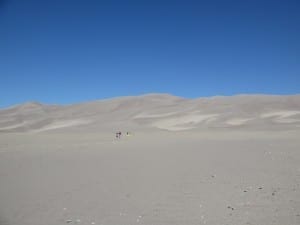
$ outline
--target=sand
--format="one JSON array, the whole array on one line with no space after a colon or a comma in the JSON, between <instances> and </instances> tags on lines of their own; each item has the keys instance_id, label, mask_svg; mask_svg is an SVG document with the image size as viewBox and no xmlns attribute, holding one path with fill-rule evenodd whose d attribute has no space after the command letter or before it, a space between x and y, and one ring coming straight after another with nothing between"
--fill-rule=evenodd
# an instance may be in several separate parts
<instances>
[{"instance_id":1,"label":"sand","mask_svg":"<svg viewBox=\"0 0 300 225\"><path fill-rule=\"evenodd\" d=\"M66 224L89 225L202 225L300 225L300 95L285 96L245 95L191 99L186 99L164 94L149 95L126 97L62 106L58 105L47 105L36 102L31 102L0 110L0 225L62 225ZM115 133L120 130L124 133L122 139L116 139ZM124 135L129 130L130 136Z\"/></svg>"},{"instance_id":2,"label":"sand","mask_svg":"<svg viewBox=\"0 0 300 225\"><path fill-rule=\"evenodd\" d=\"M130 225L134 224L163 225L193 225L197 224L224 225L261 225L300 225L300 148L299 131L274 131L208 130L204 132L137 132L128 137L124 136L119 140L115 139L114 133L97 132L85 133L0 133L0 225L44 225L75 224Z\"/></svg>"},{"instance_id":3,"label":"sand","mask_svg":"<svg viewBox=\"0 0 300 225\"><path fill-rule=\"evenodd\" d=\"M141 132L148 131L199 131L203 132L213 128L241 128L244 130L264 130L268 131L279 130L300 130L300 95L280 96L258 95L241 95L226 97L213 97L207 98L187 99L165 94L150 94L150 95L123 97L112 99L67 105L63 106L59 105L50 105L34 102L30 102L5 109L0 110L0 133L37 132L65 132L69 133L80 132L114 132L120 129L125 130Z\"/></svg>"}]
</instances>

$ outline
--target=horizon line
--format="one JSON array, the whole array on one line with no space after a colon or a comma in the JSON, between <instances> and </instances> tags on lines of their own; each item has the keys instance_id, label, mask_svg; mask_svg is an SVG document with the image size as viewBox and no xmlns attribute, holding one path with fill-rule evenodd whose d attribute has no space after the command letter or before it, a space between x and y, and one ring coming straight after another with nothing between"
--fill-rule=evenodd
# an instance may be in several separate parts
<instances>
[{"instance_id":1,"label":"horizon line","mask_svg":"<svg viewBox=\"0 0 300 225\"><path fill-rule=\"evenodd\" d=\"M300 95L300 93L290 94L276 94L254 93L243 93L228 95L210 95L206 96L190 97L184 97L179 95L175 95L170 93L165 93L161 92L161 93L150 92L150 93L139 94L135 95L129 95L117 96L107 97L95 99L89 99L82 101L73 102L67 103L55 103L45 102L37 100L30 100L18 103L16 103L6 106L0 106L0 110L3 110L12 108L28 104L45 105L50 105L65 106L81 104L92 102L101 101L106 101L119 99L126 98L131 98L140 97L153 96L157 95L175 97L190 100L192 100L204 98L232 97L245 96L274 96L272 97L281 96L295 96Z\"/></svg>"}]
</instances>

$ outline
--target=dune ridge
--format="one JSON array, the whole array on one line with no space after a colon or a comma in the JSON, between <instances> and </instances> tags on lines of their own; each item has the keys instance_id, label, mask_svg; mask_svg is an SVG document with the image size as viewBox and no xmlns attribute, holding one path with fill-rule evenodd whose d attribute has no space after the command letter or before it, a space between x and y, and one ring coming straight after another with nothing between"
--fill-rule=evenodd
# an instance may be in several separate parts
<instances>
[{"instance_id":1,"label":"dune ridge","mask_svg":"<svg viewBox=\"0 0 300 225\"><path fill-rule=\"evenodd\" d=\"M192 99L183 98L166 94L149 94L147 95L122 97L75 104L62 106L60 105L48 105L36 102L30 102L18 105L5 109L0 110L0 132L43 132L68 131L72 132L81 131L113 131L117 129L134 130L157 130L178 131L225 128L228 129L296 129L300 128L300 95L279 96L273 95L250 95L220 96Z\"/></svg>"}]
</instances>

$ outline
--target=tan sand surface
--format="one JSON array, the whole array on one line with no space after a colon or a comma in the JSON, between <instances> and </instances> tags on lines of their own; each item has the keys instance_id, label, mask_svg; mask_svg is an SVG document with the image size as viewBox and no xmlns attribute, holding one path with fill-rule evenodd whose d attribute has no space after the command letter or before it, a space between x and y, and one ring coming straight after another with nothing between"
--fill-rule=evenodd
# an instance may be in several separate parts
<instances>
[{"instance_id":1,"label":"tan sand surface","mask_svg":"<svg viewBox=\"0 0 300 225\"><path fill-rule=\"evenodd\" d=\"M131 225L135 224L162 225L193 225L197 224L224 225L300 225L300 131L249 131L216 130L203 132L134 132L128 137L124 136L118 141L113 133L22 133L0 133L0 225L53 225L72 224Z\"/></svg>"},{"instance_id":2,"label":"tan sand surface","mask_svg":"<svg viewBox=\"0 0 300 225\"><path fill-rule=\"evenodd\" d=\"M134 131L192 131L199 130L204 131L215 128L227 128L249 130L296 130L300 128L300 95L281 96L263 95L241 95L225 97L216 97L192 99L186 99L166 94L149 94L149 95L125 97L62 106L56 105L47 105L35 102L31 102L0 110L0 133L17 132L72 132L114 132L120 129Z\"/></svg>"}]
</instances>

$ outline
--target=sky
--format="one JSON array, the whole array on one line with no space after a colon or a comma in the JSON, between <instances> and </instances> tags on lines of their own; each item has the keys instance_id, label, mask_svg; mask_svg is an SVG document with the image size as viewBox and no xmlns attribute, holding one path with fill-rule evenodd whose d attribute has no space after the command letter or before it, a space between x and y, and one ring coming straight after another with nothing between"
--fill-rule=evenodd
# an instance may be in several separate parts
<instances>
[{"instance_id":1,"label":"sky","mask_svg":"<svg viewBox=\"0 0 300 225\"><path fill-rule=\"evenodd\" d=\"M112 97L138 95L150 93L168 93L182 97L193 98L205 96L247 94L300 94L300 0L217 0L196 1L184 0L56 0L0 0L0 108L29 101L37 101L50 104L68 104Z\"/></svg>"}]
</instances>

